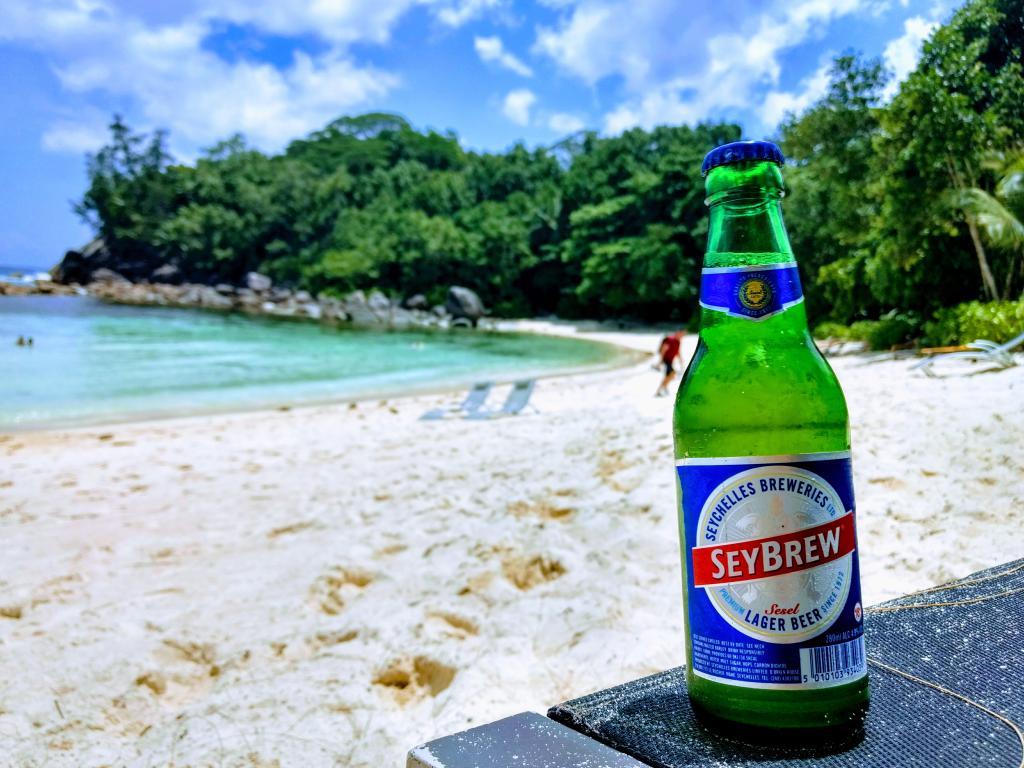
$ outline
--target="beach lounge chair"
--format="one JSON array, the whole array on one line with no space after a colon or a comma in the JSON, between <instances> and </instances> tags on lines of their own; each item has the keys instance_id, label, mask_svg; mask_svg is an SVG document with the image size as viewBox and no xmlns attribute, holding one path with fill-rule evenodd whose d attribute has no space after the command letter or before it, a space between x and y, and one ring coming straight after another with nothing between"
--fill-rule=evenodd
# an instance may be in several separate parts
<instances>
[{"instance_id":1,"label":"beach lounge chair","mask_svg":"<svg viewBox=\"0 0 1024 768\"><path fill-rule=\"evenodd\" d=\"M480 409L466 415L470 419L486 419L517 415L527 407L535 409L529 402L536 383L533 379L516 382L513 386L501 408L488 410Z\"/></svg>"},{"instance_id":2,"label":"beach lounge chair","mask_svg":"<svg viewBox=\"0 0 1024 768\"><path fill-rule=\"evenodd\" d=\"M931 355L925 359L914 364L911 369L921 370L926 375L932 377L937 376L931 368L937 360L962 360L991 363L997 369L1003 369L1011 367L1016 364L1012 354L1012 350L1024 343L1024 332L1009 341L999 345L989 340L979 339L965 346L962 350L946 352Z\"/></svg>"},{"instance_id":3,"label":"beach lounge chair","mask_svg":"<svg viewBox=\"0 0 1024 768\"><path fill-rule=\"evenodd\" d=\"M420 417L421 420L440 420L448 416L465 415L476 413L484 404L492 387L492 382L481 382L474 385L460 404L453 407L431 409Z\"/></svg>"}]
</instances>

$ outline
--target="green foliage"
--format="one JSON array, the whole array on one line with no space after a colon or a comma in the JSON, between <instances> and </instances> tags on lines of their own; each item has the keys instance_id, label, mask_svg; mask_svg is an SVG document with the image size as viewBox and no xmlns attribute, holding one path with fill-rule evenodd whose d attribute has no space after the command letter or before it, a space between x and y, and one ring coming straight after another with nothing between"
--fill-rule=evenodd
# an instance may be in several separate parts
<instances>
[{"instance_id":1,"label":"green foliage","mask_svg":"<svg viewBox=\"0 0 1024 768\"><path fill-rule=\"evenodd\" d=\"M738 125L700 125L693 129L660 127L648 132L636 128L609 140L586 134L579 146L572 149L571 162L563 184L565 205L572 211L568 218L568 236L563 240L560 253L573 279L577 311L593 316L632 316L648 320L689 318L697 301L699 271L707 225L703 181L696 172L708 148L740 138Z\"/></svg>"},{"instance_id":2,"label":"green foliage","mask_svg":"<svg viewBox=\"0 0 1024 768\"><path fill-rule=\"evenodd\" d=\"M921 326L920 320L914 315L891 310L876 320L860 320L848 325L833 321L823 321L814 328L814 338L866 342L869 348L875 350L886 350L906 344L915 340L919 334Z\"/></svg>"},{"instance_id":3,"label":"green foliage","mask_svg":"<svg viewBox=\"0 0 1024 768\"><path fill-rule=\"evenodd\" d=\"M115 116L110 126L111 143L89 158L87 164L89 185L80 202L75 205L75 211L100 234L126 267L125 272L131 277L133 264L150 262L159 252L159 248L154 242L154 233L175 208L175 191L167 165L170 159L165 147L165 133L158 130L146 143L146 138L132 133L119 116Z\"/></svg>"},{"instance_id":4,"label":"green foliage","mask_svg":"<svg viewBox=\"0 0 1024 768\"><path fill-rule=\"evenodd\" d=\"M845 324L834 321L823 321L814 326L812 334L815 339L830 339L851 340L851 335L850 327Z\"/></svg>"},{"instance_id":5,"label":"green foliage","mask_svg":"<svg viewBox=\"0 0 1024 768\"><path fill-rule=\"evenodd\" d=\"M912 314L891 310L876 320L862 320L851 324L849 331L849 338L867 342L870 349L877 350L885 350L909 343L915 339L919 332L921 325L919 318Z\"/></svg>"},{"instance_id":6,"label":"green foliage","mask_svg":"<svg viewBox=\"0 0 1024 768\"><path fill-rule=\"evenodd\" d=\"M829 315L845 322L876 312L879 306L865 279L865 263L871 249L865 238L874 208L866 190L874 175L872 141L879 128L879 104L887 76L879 60L863 62L850 54L836 58L831 74L831 83L827 94L800 117L791 116L782 126L781 145L795 167L786 171L787 193L786 218L794 248L805 274L821 289L807 293L810 316Z\"/></svg>"},{"instance_id":7,"label":"green foliage","mask_svg":"<svg viewBox=\"0 0 1024 768\"><path fill-rule=\"evenodd\" d=\"M983 296L1014 295L1024 284L1024 259L1017 245L1020 202L1006 191L1016 189L1014 159L1020 154L1021 112L1024 3L1020 0L974 0L963 7L925 43L921 61L888 105L880 100L886 78L878 63L846 55L836 60L828 93L801 115L790 117L782 127L781 144L797 167L786 172L790 193L785 212L794 247L805 273L810 314L846 323L878 316L885 308L895 307L918 316Z\"/></svg>"},{"instance_id":8,"label":"green foliage","mask_svg":"<svg viewBox=\"0 0 1024 768\"><path fill-rule=\"evenodd\" d=\"M992 189L996 177L984 164L985 155L1007 148L1020 134L1022 119L1018 97L1022 94L1021 60L1024 49L1024 3L1019 0L974 0L963 7L925 45L921 61L881 116L881 129L874 141L877 172L872 192L879 202L871 237L877 242L876 259L886 263L884 283L875 292L884 302L925 312L986 295L995 298L1010 266L1004 257L987 253L971 236L969 216L949 204L948 189Z\"/></svg>"},{"instance_id":9,"label":"green foliage","mask_svg":"<svg viewBox=\"0 0 1024 768\"><path fill-rule=\"evenodd\" d=\"M995 153L989 156L983 164L985 168L996 171L999 176L992 193L978 187L950 189L947 194L950 206L963 212L980 231L979 240L983 240L994 249L991 261L1004 264L1005 280L1001 294L1005 297L1013 295L1019 286L1024 286L1024 151L1016 150L1010 153ZM993 277L993 295L1000 296L1000 290Z\"/></svg>"},{"instance_id":10,"label":"green foliage","mask_svg":"<svg viewBox=\"0 0 1024 768\"><path fill-rule=\"evenodd\" d=\"M252 150L237 136L210 149L192 166L169 166L159 133L144 150L144 138L133 136L119 120L113 127L113 143L91 160L91 186L78 209L97 226L120 261L136 252L150 267L170 261L190 280L239 281L248 270L263 270L280 283L333 294L376 287L397 296L421 293L437 303L452 283L470 286L499 313L559 312L570 315L631 315L647 318L689 316L695 303L705 224L700 158L716 144L740 137L736 126L703 126L636 130L611 139L588 133L578 145L549 151L516 145L504 154L465 153L453 136L418 132L396 115L374 114L339 119L273 157Z\"/></svg>"},{"instance_id":11,"label":"green foliage","mask_svg":"<svg viewBox=\"0 0 1024 768\"><path fill-rule=\"evenodd\" d=\"M708 149L741 138L741 127L727 123L633 129L613 138L581 131L549 148L512 147L503 153L466 152L451 133L417 130L398 115L374 113L337 119L272 157L249 148L236 136L211 148L192 166L170 164L163 133L139 137L115 117L109 145L89 159L89 186L75 209L97 230L128 277L147 277L155 266L170 262L190 281L240 281L247 270L263 270L281 284L335 294L375 287L397 297L420 293L437 302L451 283L466 284L502 315L539 313L683 322L694 317L708 220L699 163ZM918 317L984 297L1017 297L1024 285L1024 11L1024 0L971 0L925 43L920 62L887 103L888 75L880 62L848 53L834 60L828 92L801 114L786 117L778 137L789 159L785 213L812 320L841 323L846 332L884 349L920 333ZM950 315L939 314L935 334L944 338L962 333ZM840 326L818 326L838 335Z\"/></svg>"},{"instance_id":12,"label":"green foliage","mask_svg":"<svg viewBox=\"0 0 1024 768\"><path fill-rule=\"evenodd\" d=\"M925 341L936 346L966 344L980 338L999 343L1005 342L1024 331L1024 300L982 303L975 301L943 309L936 313L933 320L925 325Z\"/></svg>"}]
</instances>

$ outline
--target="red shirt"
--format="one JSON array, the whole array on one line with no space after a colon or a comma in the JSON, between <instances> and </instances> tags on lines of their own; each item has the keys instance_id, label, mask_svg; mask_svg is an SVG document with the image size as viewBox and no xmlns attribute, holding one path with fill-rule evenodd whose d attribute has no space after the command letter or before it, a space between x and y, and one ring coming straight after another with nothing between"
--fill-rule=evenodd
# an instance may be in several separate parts
<instances>
[{"instance_id":1,"label":"red shirt","mask_svg":"<svg viewBox=\"0 0 1024 768\"><path fill-rule=\"evenodd\" d=\"M663 362L670 363L674 360L679 353L681 344L681 340L672 336L667 336L662 340L661 347L663 349L662 358Z\"/></svg>"}]
</instances>

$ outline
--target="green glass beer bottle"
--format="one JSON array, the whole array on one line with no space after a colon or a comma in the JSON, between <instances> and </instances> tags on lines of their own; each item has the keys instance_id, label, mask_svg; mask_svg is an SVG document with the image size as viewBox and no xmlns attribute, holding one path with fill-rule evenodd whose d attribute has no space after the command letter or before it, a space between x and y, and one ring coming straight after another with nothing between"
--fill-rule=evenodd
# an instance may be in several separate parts
<instances>
[{"instance_id":1,"label":"green glass beer bottle","mask_svg":"<svg viewBox=\"0 0 1024 768\"><path fill-rule=\"evenodd\" d=\"M786 741L828 743L860 733L868 701L847 408L840 385L809 334L799 275L781 215L783 154L775 144L758 141L727 144L710 152L702 165L711 220L701 282L699 342L678 390L674 411L674 434L686 621L687 683L697 718L714 731L755 743Z\"/></svg>"}]
</instances>

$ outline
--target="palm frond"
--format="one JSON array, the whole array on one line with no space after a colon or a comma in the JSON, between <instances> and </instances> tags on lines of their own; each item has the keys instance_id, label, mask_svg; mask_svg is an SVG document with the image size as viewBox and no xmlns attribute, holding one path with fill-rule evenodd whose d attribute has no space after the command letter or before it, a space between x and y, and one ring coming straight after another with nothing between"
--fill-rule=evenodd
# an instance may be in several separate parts
<instances>
[{"instance_id":1,"label":"palm frond","mask_svg":"<svg viewBox=\"0 0 1024 768\"><path fill-rule=\"evenodd\" d=\"M951 201L953 205L973 217L979 227L984 233L987 240L993 245L1013 250L1024 249L1024 223L996 197L978 188L952 190Z\"/></svg>"},{"instance_id":2,"label":"palm frond","mask_svg":"<svg viewBox=\"0 0 1024 768\"><path fill-rule=\"evenodd\" d=\"M1002 199L1009 199L1014 198L1024 193L1024 157L1018 162L1019 168L1012 168L998 182L996 188L996 195Z\"/></svg>"}]
</instances>

